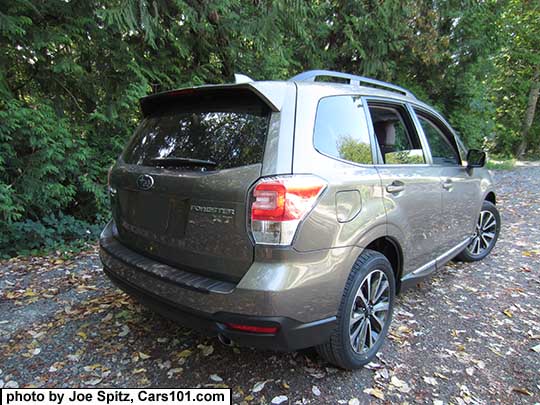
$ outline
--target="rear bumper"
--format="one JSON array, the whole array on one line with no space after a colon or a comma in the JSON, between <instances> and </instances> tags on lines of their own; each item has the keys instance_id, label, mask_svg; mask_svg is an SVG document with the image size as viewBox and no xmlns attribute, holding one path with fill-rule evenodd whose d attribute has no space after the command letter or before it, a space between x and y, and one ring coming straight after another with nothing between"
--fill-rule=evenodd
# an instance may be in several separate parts
<instances>
[{"instance_id":1,"label":"rear bumper","mask_svg":"<svg viewBox=\"0 0 540 405\"><path fill-rule=\"evenodd\" d=\"M187 308L183 308L176 304L167 301L161 297L154 295L117 277L115 273L105 267L105 272L114 284L137 300L142 304L165 317L191 328L196 329L210 335L222 334L240 345L264 349L282 351L292 351L321 344L329 338L336 321L334 317L310 323L304 324L286 317L259 317L223 312L211 314ZM266 334L242 332L226 328L226 323L246 324L254 326L275 326L279 329L276 334Z\"/></svg>"},{"instance_id":2,"label":"rear bumper","mask_svg":"<svg viewBox=\"0 0 540 405\"><path fill-rule=\"evenodd\" d=\"M113 225L109 224L100 237L100 257L103 263L105 273L117 286L151 309L186 326L200 330L211 335L222 334L240 345L282 351L291 351L313 346L323 343L329 339L336 322L335 314L339 303L332 303L324 295L318 300L313 301L311 296L306 294L298 295L303 291L293 287L280 290L266 283L258 288L242 288L242 280L238 285L211 279L194 274L189 274L143 256L125 247L115 239ZM276 334L266 334L245 332L229 329L227 323L255 326L278 327ZM261 270L260 265L256 267L259 275ZM293 306L291 299L296 294ZM312 285L311 288L317 289L317 285ZM252 279L250 285L255 287Z\"/></svg>"}]
</instances>

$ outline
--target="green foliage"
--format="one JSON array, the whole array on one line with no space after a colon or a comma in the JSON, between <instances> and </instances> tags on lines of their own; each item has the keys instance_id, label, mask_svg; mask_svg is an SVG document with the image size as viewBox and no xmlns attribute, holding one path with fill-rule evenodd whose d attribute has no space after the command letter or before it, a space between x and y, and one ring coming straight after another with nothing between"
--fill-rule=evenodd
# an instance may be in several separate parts
<instances>
[{"instance_id":1,"label":"green foliage","mask_svg":"<svg viewBox=\"0 0 540 405\"><path fill-rule=\"evenodd\" d=\"M0 140L0 188L4 191L0 202L2 221L10 222L24 218L40 218L50 212L68 208L78 191L79 185L85 181L79 178L80 169L85 163L91 152L85 147L84 143L70 132L69 124L66 119L58 119L49 105L28 106L16 100L8 100L5 105L7 109L0 111Z\"/></svg>"},{"instance_id":2,"label":"green foliage","mask_svg":"<svg viewBox=\"0 0 540 405\"><path fill-rule=\"evenodd\" d=\"M50 214L42 218L41 221L26 220L7 224L0 234L0 258L9 256L34 254L54 249L67 250L79 249L89 242L95 241L99 235L101 229L100 225L86 223L71 216L66 216L60 213L59 215Z\"/></svg>"},{"instance_id":3,"label":"green foliage","mask_svg":"<svg viewBox=\"0 0 540 405\"><path fill-rule=\"evenodd\" d=\"M502 44L500 51L494 56L494 63L497 73L489 84L491 98L496 106L495 118L497 123L495 130L496 141L493 145L493 150L499 153L510 154L515 153L522 137L521 128L527 104L528 93L534 76L540 74L540 2L534 1L510 0L497 23L497 27L500 32ZM538 155L540 151L540 114L537 113L528 137L529 153Z\"/></svg>"},{"instance_id":4,"label":"green foliage","mask_svg":"<svg viewBox=\"0 0 540 405\"><path fill-rule=\"evenodd\" d=\"M516 163L516 160L512 158L510 159L499 159L490 157L487 162L486 165L488 169L493 170L510 170L514 168Z\"/></svg>"},{"instance_id":5,"label":"green foliage","mask_svg":"<svg viewBox=\"0 0 540 405\"><path fill-rule=\"evenodd\" d=\"M372 154L370 145L361 142L349 136L340 138L338 145L339 156L344 159L353 162L365 164L369 164L373 162L372 158Z\"/></svg>"},{"instance_id":6,"label":"green foliage","mask_svg":"<svg viewBox=\"0 0 540 405\"><path fill-rule=\"evenodd\" d=\"M133 0L89 1L84 2L7 0L0 2L0 235L0 251L12 253L53 245L64 237L69 240L80 233L60 232L61 238L46 237L67 218L87 224L104 223L109 215L105 191L106 173L139 121L138 99L150 92L154 83L165 89L231 81L236 71L260 79L285 79L301 71L314 68L334 69L389 80L410 88L419 98L437 106L470 146L484 146L503 154L513 153L520 138L520 129L533 71L539 64L540 15L538 2L519 0L453 0L439 3L431 0L335 0L308 2L297 0L241 1ZM529 153L540 154L540 122L537 115L529 135ZM360 153L354 147L348 153Z\"/></svg>"}]
</instances>

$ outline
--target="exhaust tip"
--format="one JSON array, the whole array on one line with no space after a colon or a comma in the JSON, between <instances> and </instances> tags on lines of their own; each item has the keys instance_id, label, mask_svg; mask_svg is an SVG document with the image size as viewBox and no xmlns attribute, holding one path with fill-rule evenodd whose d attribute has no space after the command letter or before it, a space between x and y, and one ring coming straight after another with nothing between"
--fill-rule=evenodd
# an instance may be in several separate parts
<instances>
[{"instance_id":1,"label":"exhaust tip","mask_svg":"<svg viewBox=\"0 0 540 405\"><path fill-rule=\"evenodd\" d=\"M233 346L233 342L231 339L224 335L220 333L219 335L218 333L218 339L220 342L221 343L226 346Z\"/></svg>"}]
</instances>

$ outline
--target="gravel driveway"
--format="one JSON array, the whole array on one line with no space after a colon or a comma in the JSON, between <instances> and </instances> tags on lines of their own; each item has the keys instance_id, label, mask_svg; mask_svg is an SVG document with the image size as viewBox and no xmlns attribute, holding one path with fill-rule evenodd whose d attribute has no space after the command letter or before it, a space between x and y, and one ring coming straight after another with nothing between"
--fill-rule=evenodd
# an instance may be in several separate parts
<instances>
[{"instance_id":1,"label":"gravel driveway","mask_svg":"<svg viewBox=\"0 0 540 405\"><path fill-rule=\"evenodd\" d=\"M376 362L357 372L341 371L321 361L312 350L286 354L223 346L215 339L202 336L153 314L114 288L104 275L95 248L67 260L57 256L25 259L21 258L0 262L0 387L231 387L234 403L269 403L277 396L287 396L289 403L336 404L408 402L413 403L540 403L540 167L522 167L514 170L495 172L503 227L501 237L491 256L476 264L452 263L422 284L398 297L396 314L387 340Z\"/></svg>"}]
</instances>

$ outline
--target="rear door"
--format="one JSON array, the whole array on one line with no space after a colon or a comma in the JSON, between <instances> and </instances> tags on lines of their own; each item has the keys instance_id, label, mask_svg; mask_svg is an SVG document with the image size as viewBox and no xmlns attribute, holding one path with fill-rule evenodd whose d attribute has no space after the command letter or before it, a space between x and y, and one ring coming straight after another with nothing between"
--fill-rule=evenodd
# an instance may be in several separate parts
<instances>
[{"instance_id":1,"label":"rear door","mask_svg":"<svg viewBox=\"0 0 540 405\"><path fill-rule=\"evenodd\" d=\"M436 258L441 252L442 248L439 236L441 205L441 188L439 178L430 165L425 149L418 134L406 104L388 100L368 99L369 116L378 146L379 163L376 167L381 178L385 206L391 234L401 233L402 237L401 243L404 254L404 275L428 265L425 270L430 270Z\"/></svg>"},{"instance_id":2,"label":"rear door","mask_svg":"<svg viewBox=\"0 0 540 405\"><path fill-rule=\"evenodd\" d=\"M260 177L271 111L268 105L254 92L244 89L234 89L205 91L190 90L155 98L143 104L144 118L111 174L111 185L116 191L113 201L113 211L121 242L133 249L158 260L186 270L237 282L253 262L253 246L247 231L247 195L252 184Z\"/></svg>"},{"instance_id":3,"label":"rear door","mask_svg":"<svg viewBox=\"0 0 540 405\"><path fill-rule=\"evenodd\" d=\"M437 171L440 178L442 194L441 235L445 251L452 249L472 235L478 214L478 197L481 193L480 186L480 179L473 176L468 172L466 166L462 164L457 143L451 130L444 122L435 115L425 109L415 108L416 116L430 149L433 168Z\"/></svg>"}]
</instances>

